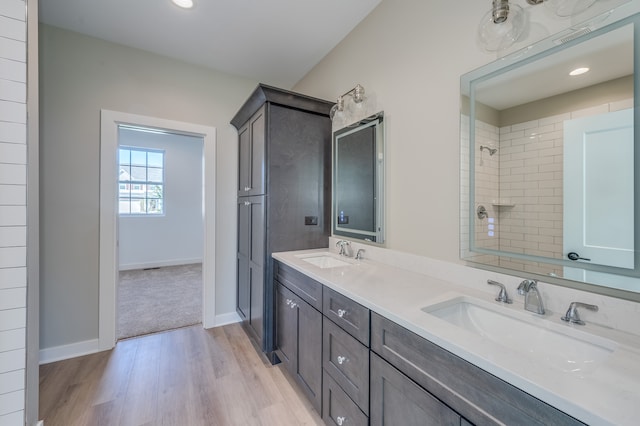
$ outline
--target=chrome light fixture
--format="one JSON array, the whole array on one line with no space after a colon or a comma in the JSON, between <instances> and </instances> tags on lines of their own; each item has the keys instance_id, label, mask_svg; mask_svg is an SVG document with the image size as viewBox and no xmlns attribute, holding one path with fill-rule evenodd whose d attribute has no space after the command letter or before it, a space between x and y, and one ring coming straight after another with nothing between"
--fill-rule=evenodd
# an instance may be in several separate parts
<instances>
[{"instance_id":1,"label":"chrome light fixture","mask_svg":"<svg viewBox=\"0 0 640 426\"><path fill-rule=\"evenodd\" d=\"M477 34L479 43L484 50L492 52L509 48L525 33L529 23L525 11L518 5L512 4L507 0L492 0L492 9L485 14L480 22ZM558 17L569 17L582 13L598 0L525 0L530 5L537 5L542 3Z\"/></svg>"},{"instance_id":2,"label":"chrome light fixture","mask_svg":"<svg viewBox=\"0 0 640 426\"><path fill-rule=\"evenodd\" d=\"M485 14L480 22L478 29L478 40L483 49L492 52L508 48L521 36L525 29L527 22L524 15L524 10L518 5L509 4L509 0L492 0L492 9Z\"/></svg>"},{"instance_id":3,"label":"chrome light fixture","mask_svg":"<svg viewBox=\"0 0 640 426\"><path fill-rule=\"evenodd\" d=\"M364 87L359 84L358 83L355 87L337 98L336 104L331 108L330 113L330 117L332 121L336 112L340 112L344 111L344 107L345 97L350 96L353 98L353 102L357 104L362 103L364 96L365 92Z\"/></svg>"}]
</instances>

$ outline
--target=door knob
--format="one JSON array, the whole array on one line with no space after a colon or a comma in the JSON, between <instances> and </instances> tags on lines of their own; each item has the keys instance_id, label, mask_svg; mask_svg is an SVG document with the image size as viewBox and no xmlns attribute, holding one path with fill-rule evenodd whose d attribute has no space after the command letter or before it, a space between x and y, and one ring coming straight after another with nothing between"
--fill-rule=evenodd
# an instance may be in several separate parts
<instances>
[{"instance_id":1,"label":"door knob","mask_svg":"<svg viewBox=\"0 0 640 426\"><path fill-rule=\"evenodd\" d=\"M580 257L580 255L578 253L574 252L569 252L567 255L568 258L573 261L582 260L587 261L591 261L591 259Z\"/></svg>"}]
</instances>

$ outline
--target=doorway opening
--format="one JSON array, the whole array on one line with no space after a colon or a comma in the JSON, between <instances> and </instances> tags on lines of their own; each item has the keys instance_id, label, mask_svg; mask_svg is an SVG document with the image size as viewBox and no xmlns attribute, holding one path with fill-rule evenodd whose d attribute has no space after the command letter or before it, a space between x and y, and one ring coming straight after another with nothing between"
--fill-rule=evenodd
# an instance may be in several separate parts
<instances>
[{"instance_id":1,"label":"doorway opening","mask_svg":"<svg viewBox=\"0 0 640 426\"><path fill-rule=\"evenodd\" d=\"M203 137L144 127L118 125L118 175L116 183L118 196L118 244L117 325L116 336L118 340L202 323L203 204Z\"/></svg>"},{"instance_id":2,"label":"doorway opening","mask_svg":"<svg viewBox=\"0 0 640 426\"><path fill-rule=\"evenodd\" d=\"M201 154L200 158L201 182L197 191L201 192L202 202L199 211L201 220L202 252L201 320L203 327L209 328L215 325L215 186L216 182L215 159L216 145L215 128L195 124L106 110L101 110L100 184L100 234L99 319L99 350L114 348L116 342L117 318L117 284L119 280L120 260L121 253L119 248L120 188L118 181L120 171L119 156L119 135L122 129L139 128L186 137L200 138ZM145 208L157 212L160 203L157 191L153 194L137 197L130 196L140 207L140 200L144 198ZM178 207L165 205L165 212ZM161 268L173 265L160 265ZM178 188L182 193L185 188ZM183 258L180 263L185 263Z\"/></svg>"}]
</instances>

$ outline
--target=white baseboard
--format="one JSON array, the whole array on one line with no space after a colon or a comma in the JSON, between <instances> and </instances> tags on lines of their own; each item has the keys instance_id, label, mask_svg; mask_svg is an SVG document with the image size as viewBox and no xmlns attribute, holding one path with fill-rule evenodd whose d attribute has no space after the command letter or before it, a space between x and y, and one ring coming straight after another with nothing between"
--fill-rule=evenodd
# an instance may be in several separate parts
<instances>
[{"instance_id":1,"label":"white baseboard","mask_svg":"<svg viewBox=\"0 0 640 426\"><path fill-rule=\"evenodd\" d=\"M142 263L123 264L118 267L120 271L132 270L150 268L155 268L173 266L185 265L198 263L202 263L202 258L196 258L192 259L173 259L161 261L157 261Z\"/></svg>"},{"instance_id":2,"label":"white baseboard","mask_svg":"<svg viewBox=\"0 0 640 426\"><path fill-rule=\"evenodd\" d=\"M100 352L99 339L93 339L91 340L53 347L49 348L41 349L39 353L39 359L41 365L85 355Z\"/></svg>"},{"instance_id":3,"label":"white baseboard","mask_svg":"<svg viewBox=\"0 0 640 426\"><path fill-rule=\"evenodd\" d=\"M231 313L222 314L218 315L215 316L215 322L212 328L215 327L222 326L234 323L240 322L241 320L240 316L235 312L231 312Z\"/></svg>"}]
</instances>

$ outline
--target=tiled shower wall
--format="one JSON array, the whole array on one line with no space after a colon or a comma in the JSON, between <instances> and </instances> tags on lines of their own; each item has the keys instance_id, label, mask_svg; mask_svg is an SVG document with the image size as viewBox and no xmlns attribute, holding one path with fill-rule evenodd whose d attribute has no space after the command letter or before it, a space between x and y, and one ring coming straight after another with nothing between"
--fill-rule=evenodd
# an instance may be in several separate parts
<instances>
[{"instance_id":1,"label":"tiled shower wall","mask_svg":"<svg viewBox=\"0 0 640 426\"><path fill-rule=\"evenodd\" d=\"M606 113L633 107L633 100L628 100L604 104L589 108L498 128L485 123L476 123L476 205L483 204L489 213L489 219L476 219L476 242L480 247L497 248L510 252L559 258L563 258L563 242L562 237L563 217L563 122L567 120ZM535 263L503 258L498 260L487 255L485 261L507 268L545 274L549 274L548 265L543 270ZM493 157L486 151L480 151L480 145L499 149Z\"/></svg>"},{"instance_id":2,"label":"tiled shower wall","mask_svg":"<svg viewBox=\"0 0 640 426\"><path fill-rule=\"evenodd\" d=\"M1 0L0 5L0 425L24 425L25 393L27 270L26 272L26 177L27 158L26 93L26 9L24 0Z\"/></svg>"}]
</instances>

